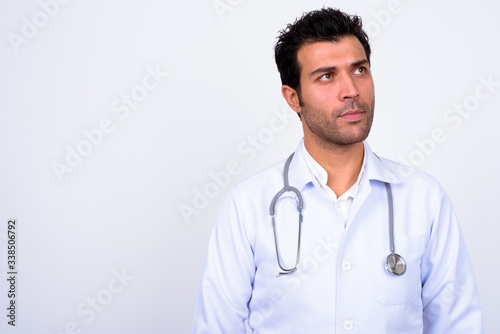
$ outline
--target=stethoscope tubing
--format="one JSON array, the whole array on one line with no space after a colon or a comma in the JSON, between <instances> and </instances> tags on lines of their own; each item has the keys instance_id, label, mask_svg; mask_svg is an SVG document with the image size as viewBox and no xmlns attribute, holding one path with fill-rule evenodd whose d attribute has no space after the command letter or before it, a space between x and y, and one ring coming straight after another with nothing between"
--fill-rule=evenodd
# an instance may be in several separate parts
<instances>
[{"instance_id":1,"label":"stethoscope tubing","mask_svg":"<svg viewBox=\"0 0 500 334\"><path fill-rule=\"evenodd\" d=\"M283 176L284 184L283 188L274 196L271 202L269 211L272 218L272 222L275 245L276 255L277 261L279 266L282 271L276 273L276 276L291 274L297 271L300 261L301 239L301 232L303 220L303 199L301 193L297 188L290 186L288 177L290 164L295 153L292 153L288 158L285 163ZM276 205L279 199L284 193L289 191L293 192L296 196L297 209L299 213L299 225L298 232L297 253L295 266L291 268L285 268L281 262L276 229ZM387 192L388 200L389 228L390 253L387 258L386 265L386 269L389 274L397 276L403 275L406 271L406 263L403 257L395 252L394 231L394 213L392 189L390 183L385 182Z\"/></svg>"},{"instance_id":2,"label":"stethoscope tubing","mask_svg":"<svg viewBox=\"0 0 500 334\"><path fill-rule=\"evenodd\" d=\"M276 194L271 202L270 207L270 214L272 218L273 231L274 235L275 244L277 261L280 268L283 272L279 272L278 275L290 274L295 272L297 270L297 266L300 261L301 235L301 231L303 219L303 199L300 191L296 188L289 185L288 177L289 167L294 154L292 153L287 160L285 164L284 173L284 187ZM296 263L293 268L284 268L281 262L279 249L278 244L278 239L276 229L276 223L275 219L276 213L275 208L277 203L279 199L284 193L290 191L294 193L297 197L296 201L297 203L297 209L299 213L299 217L298 244L297 250Z\"/></svg>"}]
</instances>

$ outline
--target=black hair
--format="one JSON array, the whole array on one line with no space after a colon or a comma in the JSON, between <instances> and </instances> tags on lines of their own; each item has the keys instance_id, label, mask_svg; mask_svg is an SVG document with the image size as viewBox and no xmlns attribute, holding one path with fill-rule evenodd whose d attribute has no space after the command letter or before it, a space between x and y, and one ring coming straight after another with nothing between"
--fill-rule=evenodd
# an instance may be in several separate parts
<instances>
[{"instance_id":1,"label":"black hair","mask_svg":"<svg viewBox=\"0 0 500 334\"><path fill-rule=\"evenodd\" d=\"M337 9L329 8L323 8L321 9L305 13L292 24L288 24L286 28L280 32L275 48L275 59L281 79L283 85L287 85L296 90L300 97L300 75L301 69L297 59L298 50L305 44L320 41L331 41L336 42L343 37L350 35L354 35L361 42L369 63L371 52L367 34L362 28L362 21L360 17L355 15L349 15Z\"/></svg>"}]
</instances>

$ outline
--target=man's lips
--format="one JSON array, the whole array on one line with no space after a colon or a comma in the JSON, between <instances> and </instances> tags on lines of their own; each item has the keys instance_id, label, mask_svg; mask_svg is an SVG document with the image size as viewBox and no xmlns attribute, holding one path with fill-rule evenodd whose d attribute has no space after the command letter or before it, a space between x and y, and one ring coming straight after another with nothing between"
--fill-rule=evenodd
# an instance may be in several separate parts
<instances>
[{"instance_id":1,"label":"man's lips","mask_svg":"<svg viewBox=\"0 0 500 334\"><path fill-rule=\"evenodd\" d=\"M360 120L363 116L364 115L364 111L359 109L352 109L347 111L340 116L339 117L346 120L351 121L355 121Z\"/></svg>"}]
</instances>

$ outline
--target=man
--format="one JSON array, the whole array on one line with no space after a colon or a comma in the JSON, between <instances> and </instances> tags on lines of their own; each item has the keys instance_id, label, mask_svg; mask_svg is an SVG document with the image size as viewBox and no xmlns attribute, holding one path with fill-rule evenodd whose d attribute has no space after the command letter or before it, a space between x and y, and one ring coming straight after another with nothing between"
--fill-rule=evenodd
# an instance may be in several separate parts
<instances>
[{"instance_id":1,"label":"man","mask_svg":"<svg viewBox=\"0 0 500 334\"><path fill-rule=\"evenodd\" d=\"M255 333L429 333L482 333L482 318L472 266L450 201L441 187L431 176L416 170L409 176L399 176L400 164L375 156L366 142L372 123L374 111L374 87L370 69L370 47L359 18L333 9L324 9L308 13L281 32L274 53L282 81L282 95L303 122L304 138L291 158L267 169L236 185L223 205L210 240L196 308L194 333L245 333L245 318ZM280 197L274 197L287 183L298 190L286 188ZM298 215L303 206L303 221Z\"/></svg>"}]
</instances>

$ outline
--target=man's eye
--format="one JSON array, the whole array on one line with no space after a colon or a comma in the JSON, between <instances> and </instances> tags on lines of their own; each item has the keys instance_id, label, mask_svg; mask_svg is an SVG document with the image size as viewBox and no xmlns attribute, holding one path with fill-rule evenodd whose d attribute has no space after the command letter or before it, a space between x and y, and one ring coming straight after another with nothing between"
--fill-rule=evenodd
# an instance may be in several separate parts
<instances>
[{"instance_id":1,"label":"man's eye","mask_svg":"<svg viewBox=\"0 0 500 334\"><path fill-rule=\"evenodd\" d=\"M364 67L360 67L355 70L359 73L363 73L367 71L366 70Z\"/></svg>"},{"instance_id":2,"label":"man's eye","mask_svg":"<svg viewBox=\"0 0 500 334\"><path fill-rule=\"evenodd\" d=\"M329 80L333 78L333 75L331 74L325 74L321 76L320 79L321 80Z\"/></svg>"}]
</instances>

